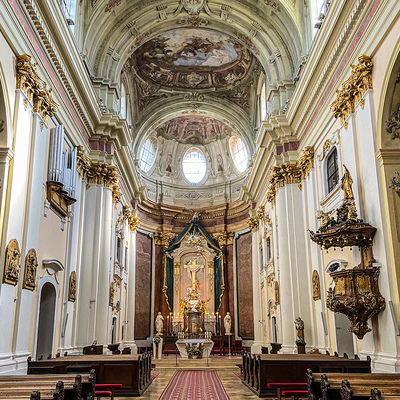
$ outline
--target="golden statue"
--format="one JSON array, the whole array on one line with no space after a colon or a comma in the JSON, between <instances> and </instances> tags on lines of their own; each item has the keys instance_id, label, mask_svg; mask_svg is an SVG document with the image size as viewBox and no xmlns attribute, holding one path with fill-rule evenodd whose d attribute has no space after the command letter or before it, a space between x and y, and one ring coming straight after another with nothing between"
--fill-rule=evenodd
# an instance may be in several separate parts
<instances>
[{"instance_id":1,"label":"golden statue","mask_svg":"<svg viewBox=\"0 0 400 400\"><path fill-rule=\"evenodd\" d=\"M344 198L347 199L354 199L354 195L352 189L353 180L349 171L345 165L343 165L345 172L341 180L342 184L341 187L344 192Z\"/></svg>"}]
</instances>

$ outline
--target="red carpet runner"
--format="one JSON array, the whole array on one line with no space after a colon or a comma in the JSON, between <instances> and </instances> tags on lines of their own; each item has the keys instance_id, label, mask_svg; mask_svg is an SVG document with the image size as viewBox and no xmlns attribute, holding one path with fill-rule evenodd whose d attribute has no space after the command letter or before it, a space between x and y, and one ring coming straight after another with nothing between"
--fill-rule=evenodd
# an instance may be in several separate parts
<instances>
[{"instance_id":1,"label":"red carpet runner","mask_svg":"<svg viewBox=\"0 0 400 400\"><path fill-rule=\"evenodd\" d=\"M216 371L177 371L172 377L158 400L229 400L229 398Z\"/></svg>"}]
</instances>

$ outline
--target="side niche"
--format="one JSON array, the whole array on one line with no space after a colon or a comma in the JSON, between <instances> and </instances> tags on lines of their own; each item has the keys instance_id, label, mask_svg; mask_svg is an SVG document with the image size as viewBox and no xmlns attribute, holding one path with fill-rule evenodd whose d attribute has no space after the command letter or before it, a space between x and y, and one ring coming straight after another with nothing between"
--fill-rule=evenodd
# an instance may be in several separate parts
<instances>
[{"instance_id":1,"label":"side niche","mask_svg":"<svg viewBox=\"0 0 400 400\"><path fill-rule=\"evenodd\" d=\"M374 266L373 243L376 228L358 218L352 187L353 180L348 169L344 166L345 172L341 181L344 198L342 205L336 210L330 213L324 213L320 212L318 217L321 221L321 227L315 232L309 230L310 238L319 245L322 249L352 247L359 247L361 254L361 263L351 269L337 270L330 273L334 283L334 287L329 289L326 302L327 308L334 312L339 312L345 314L351 322L350 332L354 333L359 339L363 338L367 332L371 331L367 322L370 317L385 309L385 300L380 293L378 284L379 268Z\"/></svg>"}]
</instances>

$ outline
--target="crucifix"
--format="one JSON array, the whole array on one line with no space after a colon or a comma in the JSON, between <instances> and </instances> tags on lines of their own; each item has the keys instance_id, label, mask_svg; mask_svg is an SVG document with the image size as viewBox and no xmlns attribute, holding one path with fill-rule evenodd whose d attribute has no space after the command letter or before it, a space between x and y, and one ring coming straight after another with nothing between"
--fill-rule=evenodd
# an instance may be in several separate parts
<instances>
[{"instance_id":1,"label":"crucifix","mask_svg":"<svg viewBox=\"0 0 400 400\"><path fill-rule=\"evenodd\" d=\"M193 258L191 259L192 263L190 264L186 264L185 263L184 268L189 269L190 272L192 277L192 292L195 292L196 290L196 273L200 271L200 269L204 269L204 265L197 265L196 262L197 258Z\"/></svg>"}]
</instances>

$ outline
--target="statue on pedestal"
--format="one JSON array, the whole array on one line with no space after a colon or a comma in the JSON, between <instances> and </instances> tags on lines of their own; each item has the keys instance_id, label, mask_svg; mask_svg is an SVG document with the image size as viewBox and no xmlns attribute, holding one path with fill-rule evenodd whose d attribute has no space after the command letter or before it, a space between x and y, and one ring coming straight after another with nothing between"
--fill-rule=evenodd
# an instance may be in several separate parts
<instances>
[{"instance_id":1,"label":"statue on pedestal","mask_svg":"<svg viewBox=\"0 0 400 400\"><path fill-rule=\"evenodd\" d=\"M304 335L304 323L300 317L299 317L294 321L297 331L296 344L305 344Z\"/></svg>"},{"instance_id":2,"label":"statue on pedestal","mask_svg":"<svg viewBox=\"0 0 400 400\"><path fill-rule=\"evenodd\" d=\"M225 317L224 316L224 321L225 335L232 335L231 330L231 328L232 320L229 312L228 311Z\"/></svg>"},{"instance_id":3,"label":"statue on pedestal","mask_svg":"<svg viewBox=\"0 0 400 400\"><path fill-rule=\"evenodd\" d=\"M162 335L163 326L164 322L164 318L159 311L155 321L155 325L157 333L157 335Z\"/></svg>"}]
</instances>

